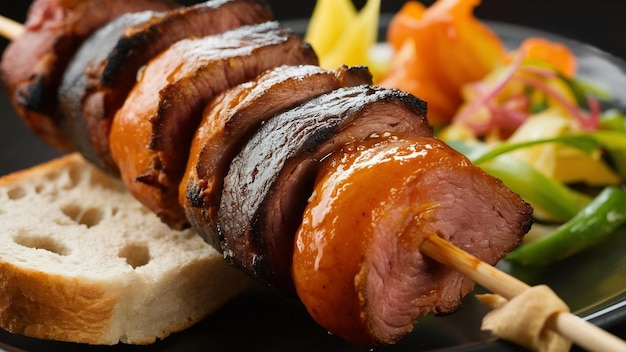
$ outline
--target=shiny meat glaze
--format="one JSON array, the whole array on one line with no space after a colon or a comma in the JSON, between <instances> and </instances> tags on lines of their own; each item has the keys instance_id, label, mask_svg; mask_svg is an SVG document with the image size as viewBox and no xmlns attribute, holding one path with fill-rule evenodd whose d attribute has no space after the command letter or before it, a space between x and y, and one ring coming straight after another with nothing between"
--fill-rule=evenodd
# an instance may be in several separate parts
<instances>
[{"instance_id":1,"label":"shiny meat glaze","mask_svg":"<svg viewBox=\"0 0 626 352\"><path fill-rule=\"evenodd\" d=\"M473 290L474 284L469 278L421 254L419 247L425 235L437 234L460 248L492 265L521 243L524 234L530 229L532 208L498 180L475 166L465 157L435 138L417 138L400 135L374 139L348 146L325 162L296 236L293 273L298 295L314 319L325 328L353 344L369 347L393 343L410 331L418 318L429 313L442 314L452 312L459 308L462 298Z\"/></svg>"},{"instance_id":2,"label":"shiny meat glaze","mask_svg":"<svg viewBox=\"0 0 626 352\"><path fill-rule=\"evenodd\" d=\"M265 70L284 64L317 64L317 58L313 50L289 29L276 22L267 22L262 24L246 26L217 35L181 40L149 62L121 109L115 115L109 139L113 158L120 170L121 177L133 195L173 228L189 226L184 211L178 200L178 187L184 172L191 142L202 116L202 110L214 96L229 88L252 79Z\"/></svg>"},{"instance_id":3,"label":"shiny meat glaze","mask_svg":"<svg viewBox=\"0 0 626 352\"><path fill-rule=\"evenodd\" d=\"M41 139L56 149L70 152L73 147L62 131L57 111L57 91L65 69L84 40L103 25L125 13L149 10L158 11L165 11L180 7L176 2L165 0L88 0L84 1L70 0L37 0L30 6L24 32L10 43L4 51L0 65L0 72L13 106L24 121Z\"/></svg>"},{"instance_id":4,"label":"shiny meat glaze","mask_svg":"<svg viewBox=\"0 0 626 352\"><path fill-rule=\"evenodd\" d=\"M99 30L86 40L70 64L64 76L59 92L59 98L62 126L75 147L90 161L106 171L115 175L120 173L111 157L108 140L111 123L115 113L123 104L129 92L135 83L138 70L154 57L174 43L182 39L216 34L248 24L262 23L272 19L272 13L265 2L257 0L211 0L194 6L182 8L159 14L141 16L133 14L117 18Z\"/></svg>"},{"instance_id":5,"label":"shiny meat glaze","mask_svg":"<svg viewBox=\"0 0 626 352\"><path fill-rule=\"evenodd\" d=\"M396 90L365 85L338 89L276 116L263 125L234 159L225 182L219 213L219 228L225 257L251 275L260 278L285 292L294 292L290 272L293 249L293 237L301 221L302 212L309 196L320 161L347 143L368 138L373 134L383 134L389 132L400 132L415 136L433 136L433 131L425 117L425 103L409 94Z\"/></svg>"},{"instance_id":6,"label":"shiny meat glaze","mask_svg":"<svg viewBox=\"0 0 626 352\"><path fill-rule=\"evenodd\" d=\"M186 172L180 186L179 195L180 203L184 205L187 217L197 232L216 248L221 249L217 231L217 216L222 192L223 180L227 173L230 162L260 125L277 113L299 105L315 97L342 87L372 83L372 77L367 67L341 67L335 71L329 71L313 65L300 65L298 66L283 66L271 69L252 80L225 91L214 99L205 110L203 119L193 139Z\"/></svg>"}]
</instances>

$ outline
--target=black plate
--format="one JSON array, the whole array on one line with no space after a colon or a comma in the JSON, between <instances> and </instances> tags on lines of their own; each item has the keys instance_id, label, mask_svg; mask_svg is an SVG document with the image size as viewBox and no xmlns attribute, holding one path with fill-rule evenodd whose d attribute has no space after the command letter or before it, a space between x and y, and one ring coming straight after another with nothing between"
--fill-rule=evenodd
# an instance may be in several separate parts
<instances>
[{"instance_id":1,"label":"black plate","mask_svg":"<svg viewBox=\"0 0 626 352\"><path fill-rule=\"evenodd\" d=\"M90 350L101 351L175 351L183 350L235 351L360 351L328 333L314 323L299 302L282 296L268 288L257 287L244 294L207 319L191 328L150 346L129 346L99 347L37 340L0 331L0 348L9 351L27 350L66 351ZM573 312L605 328L623 327L626 321L626 228L622 228L609 242L562 262L540 269L515 267L503 262L499 266L532 285L543 283L548 284L569 305ZM415 330L396 345L382 350L389 351L420 351L429 350L466 351L517 351L517 347L502 341L497 341L481 331L479 327L486 310L470 294L459 312L443 317L428 316L415 325ZM616 98L614 105L626 111L626 64L620 60L592 47L543 32L521 27L497 23L490 23L509 47L515 47L526 36L540 36L563 42L573 49L579 59L581 77L614 93ZM8 103L6 94L0 97L0 175L38 163L58 155L36 138L25 128ZM286 24L300 30L305 29L303 21L285 21Z\"/></svg>"}]
</instances>

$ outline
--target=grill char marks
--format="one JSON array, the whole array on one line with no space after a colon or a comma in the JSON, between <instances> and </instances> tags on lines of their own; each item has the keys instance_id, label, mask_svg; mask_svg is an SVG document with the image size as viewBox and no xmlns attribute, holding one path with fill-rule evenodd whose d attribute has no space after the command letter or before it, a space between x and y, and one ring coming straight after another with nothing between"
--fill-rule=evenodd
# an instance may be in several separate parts
<instances>
[{"instance_id":1,"label":"grill char marks","mask_svg":"<svg viewBox=\"0 0 626 352\"><path fill-rule=\"evenodd\" d=\"M159 11L168 11L181 6L172 1L162 0L92 0L88 1L66 0L36 0L29 9L24 33L10 43L4 51L0 67L2 77L14 107L27 125L45 142L57 149L64 151L70 151L74 149L62 130L57 112L57 91L66 68L83 41L100 27L123 14L148 10Z\"/></svg>"},{"instance_id":2,"label":"grill char marks","mask_svg":"<svg viewBox=\"0 0 626 352\"><path fill-rule=\"evenodd\" d=\"M289 109L315 97L342 87L371 83L371 75L366 67L342 67L335 71L328 71L312 65L301 65L297 66L283 66L268 70L252 81L244 83L226 91L215 98L206 109L201 123L193 140L186 172L180 187L179 198L193 227L210 243L216 248L221 248L217 232L217 215L222 192L223 180L227 173L230 162L260 125L279 112Z\"/></svg>"},{"instance_id":3,"label":"grill char marks","mask_svg":"<svg viewBox=\"0 0 626 352\"><path fill-rule=\"evenodd\" d=\"M224 181L224 188L219 211L219 229L225 256L235 265L287 293L293 293L293 285L290 272L293 249L293 239L311 190L320 161L349 142L365 139L374 134L398 132L414 136L431 137L433 132L425 117L425 104L420 100L404 92L365 85L339 89L275 116L262 126L233 160L228 175Z\"/></svg>"},{"instance_id":4,"label":"grill char marks","mask_svg":"<svg viewBox=\"0 0 626 352\"><path fill-rule=\"evenodd\" d=\"M83 45L70 65L64 77L59 96L63 128L75 147L89 160L103 169L113 174L119 174L118 169L111 157L108 144L111 123L115 113L121 106L135 83L138 70L151 59L174 43L182 39L216 34L248 24L262 23L272 19L272 14L265 2L254 0L212 0L193 6L183 8L160 14L150 14L124 16L114 20L91 36Z\"/></svg>"},{"instance_id":5,"label":"grill char marks","mask_svg":"<svg viewBox=\"0 0 626 352\"><path fill-rule=\"evenodd\" d=\"M184 172L191 142L202 116L202 110L215 95L238 84L251 80L266 70L280 65L317 64L317 58L311 47L305 43L290 30L275 22L267 22L262 24L246 26L217 35L179 41L149 62L140 79L131 91L124 104L115 115L109 139L112 156L119 168L122 179L133 195L173 228L180 228L188 226L184 211L178 200L178 187Z\"/></svg>"}]
</instances>

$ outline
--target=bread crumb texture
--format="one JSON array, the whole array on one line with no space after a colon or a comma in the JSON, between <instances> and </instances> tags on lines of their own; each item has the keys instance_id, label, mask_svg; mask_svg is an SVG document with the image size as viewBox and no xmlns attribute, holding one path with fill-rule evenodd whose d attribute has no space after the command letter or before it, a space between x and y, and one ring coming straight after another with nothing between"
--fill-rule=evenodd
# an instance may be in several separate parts
<instances>
[{"instance_id":1,"label":"bread crumb texture","mask_svg":"<svg viewBox=\"0 0 626 352\"><path fill-rule=\"evenodd\" d=\"M148 344L193 325L252 284L250 279L227 264L219 253L207 244L191 230L177 231L170 229L126 191L122 183L91 166L75 153L44 164L0 178L0 219L2 240L0 246L0 326L8 331L38 338L94 344Z\"/></svg>"}]
</instances>

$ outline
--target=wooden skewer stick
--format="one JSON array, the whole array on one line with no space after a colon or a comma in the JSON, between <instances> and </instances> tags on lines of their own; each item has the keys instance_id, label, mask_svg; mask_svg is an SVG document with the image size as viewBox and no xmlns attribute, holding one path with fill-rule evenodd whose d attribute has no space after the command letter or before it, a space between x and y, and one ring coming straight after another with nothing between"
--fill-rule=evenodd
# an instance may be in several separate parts
<instances>
[{"instance_id":1,"label":"wooden skewer stick","mask_svg":"<svg viewBox=\"0 0 626 352\"><path fill-rule=\"evenodd\" d=\"M419 248L423 253L449 267L464 274L475 282L507 299L513 298L530 287L527 284L503 272L458 248L447 241L435 235L429 235ZM626 350L626 342L590 323L570 313L559 313L556 318L550 321L551 328L558 332L578 345L589 350ZM25 27L20 23L0 15L0 35L7 39L12 40L22 34Z\"/></svg>"},{"instance_id":2,"label":"wooden skewer stick","mask_svg":"<svg viewBox=\"0 0 626 352\"><path fill-rule=\"evenodd\" d=\"M0 36L4 37L7 39L12 40L22 34L24 30L24 25L11 19L7 18L3 16L0 16Z\"/></svg>"},{"instance_id":3,"label":"wooden skewer stick","mask_svg":"<svg viewBox=\"0 0 626 352\"><path fill-rule=\"evenodd\" d=\"M511 299L531 287L527 284L508 274L482 261L478 258L464 251L438 236L434 235L428 235L419 247L422 253L451 268L465 275L487 289L507 299ZM569 312L563 312L547 322L549 327L579 346L591 351L626 351L626 342L598 327Z\"/></svg>"}]
</instances>

